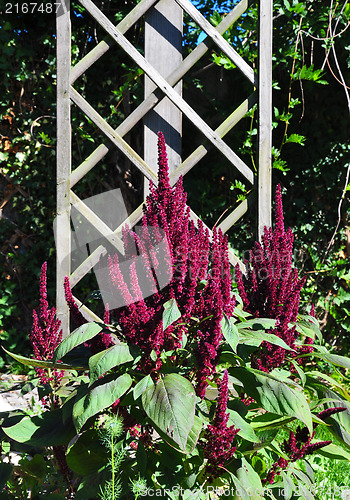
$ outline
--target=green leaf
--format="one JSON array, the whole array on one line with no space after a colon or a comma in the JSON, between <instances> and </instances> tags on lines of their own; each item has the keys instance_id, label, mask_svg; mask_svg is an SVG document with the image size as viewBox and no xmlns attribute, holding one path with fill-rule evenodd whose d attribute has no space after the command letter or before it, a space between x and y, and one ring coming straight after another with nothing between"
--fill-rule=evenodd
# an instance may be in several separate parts
<instances>
[{"instance_id":1,"label":"green leaf","mask_svg":"<svg viewBox=\"0 0 350 500\"><path fill-rule=\"evenodd\" d=\"M325 380L326 381L332 386L332 385L336 387L347 394L347 392L345 388L341 383L330 376L327 375L316 370L312 370L314 371L308 371L307 374L308 377L313 376L318 377ZM350 394L349 396L349 401L350 399Z\"/></svg>"},{"instance_id":2,"label":"green leaf","mask_svg":"<svg viewBox=\"0 0 350 500\"><path fill-rule=\"evenodd\" d=\"M178 306L175 299L173 298L172 298L164 304L163 319L163 330L164 330L173 323L178 320L181 316Z\"/></svg>"},{"instance_id":3,"label":"green leaf","mask_svg":"<svg viewBox=\"0 0 350 500\"><path fill-rule=\"evenodd\" d=\"M280 415L292 416L304 422L311 434L313 429L312 422L312 415L308 404L304 395L300 392L291 388L284 382L279 381L270 375L250 368L235 367L230 369L230 374L236 377L243 382L245 391L249 395L259 402L266 411Z\"/></svg>"},{"instance_id":4,"label":"green leaf","mask_svg":"<svg viewBox=\"0 0 350 500\"><path fill-rule=\"evenodd\" d=\"M290 326L295 326L297 331L306 337L309 337L313 339L317 338L321 342L323 337L322 336L317 319L312 316L308 315L298 315L298 319L297 322L291 323L290 322Z\"/></svg>"},{"instance_id":5,"label":"green leaf","mask_svg":"<svg viewBox=\"0 0 350 500\"><path fill-rule=\"evenodd\" d=\"M155 425L155 429L163 440L170 446L175 449L179 452L187 455L193 452L198 442L199 437L202 429L203 423L199 417L195 415L193 425L189 433L186 444L184 448L179 447L177 443L165 433L156 426Z\"/></svg>"},{"instance_id":6,"label":"green leaf","mask_svg":"<svg viewBox=\"0 0 350 500\"><path fill-rule=\"evenodd\" d=\"M68 450L67 455L67 464L74 472L80 475L87 475L96 472L104 466L105 466L108 460L108 457L105 446L100 442L98 433L97 433L96 429L89 429L81 435L78 438Z\"/></svg>"},{"instance_id":7,"label":"green leaf","mask_svg":"<svg viewBox=\"0 0 350 500\"><path fill-rule=\"evenodd\" d=\"M293 133L291 134L285 138L285 143L296 143L302 145L303 147L306 139L305 136L300 135L295 133Z\"/></svg>"},{"instance_id":8,"label":"green leaf","mask_svg":"<svg viewBox=\"0 0 350 500\"><path fill-rule=\"evenodd\" d=\"M259 476L250 464L245 458L241 458L241 467L237 470L236 475L241 486L247 495L249 499L254 500L263 500L263 492L264 490L260 480Z\"/></svg>"},{"instance_id":9,"label":"green leaf","mask_svg":"<svg viewBox=\"0 0 350 500\"><path fill-rule=\"evenodd\" d=\"M350 453L346 451L341 447L334 444L330 444L318 450L317 449L317 453L331 459L340 460L348 460L350 463Z\"/></svg>"},{"instance_id":10,"label":"green leaf","mask_svg":"<svg viewBox=\"0 0 350 500\"><path fill-rule=\"evenodd\" d=\"M106 468L99 472L95 473L84 476L81 480L78 487L77 491L75 495L75 500L84 500L88 499L99 498L99 494L102 492L100 486L105 484L110 478L110 471Z\"/></svg>"},{"instance_id":11,"label":"green leaf","mask_svg":"<svg viewBox=\"0 0 350 500\"><path fill-rule=\"evenodd\" d=\"M314 347L318 352L313 351L312 355L316 357L318 357L326 361L327 361L336 366L340 366L345 368L350 369L350 358L343 356L329 353L325 347L323 346L314 345Z\"/></svg>"},{"instance_id":12,"label":"green leaf","mask_svg":"<svg viewBox=\"0 0 350 500\"><path fill-rule=\"evenodd\" d=\"M139 381L136 385L133 390L134 400L138 399L145 391L149 387L153 385L153 381L150 374L148 374Z\"/></svg>"},{"instance_id":13,"label":"green leaf","mask_svg":"<svg viewBox=\"0 0 350 500\"><path fill-rule=\"evenodd\" d=\"M247 440L254 443L259 443L259 439L251 426L247 421L243 419L240 414L235 411L228 408L229 418L227 426L235 425L234 426L239 429L238 435Z\"/></svg>"},{"instance_id":14,"label":"green leaf","mask_svg":"<svg viewBox=\"0 0 350 500\"><path fill-rule=\"evenodd\" d=\"M6 484L12 472L13 468L13 466L9 463L0 463L0 488L2 489Z\"/></svg>"},{"instance_id":15,"label":"green leaf","mask_svg":"<svg viewBox=\"0 0 350 500\"><path fill-rule=\"evenodd\" d=\"M252 428L257 431L265 431L277 428L281 428L293 421L296 417L282 417L278 415L271 413L264 413L254 418L251 424Z\"/></svg>"},{"instance_id":16,"label":"green leaf","mask_svg":"<svg viewBox=\"0 0 350 500\"><path fill-rule=\"evenodd\" d=\"M62 417L62 409L49 411L33 416L26 416L16 424L10 427L1 427L5 434L15 441L28 444L32 446L49 446L66 444L74 436L74 430L70 421L67 421L64 425Z\"/></svg>"},{"instance_id":17,"label":"green leaf","mask_svg":"<svg viewBox=\"0 0 350 500\"><path fill-rule=\"evenodd\" d=\"M132 383L132 380L129 374L125 373L114 380L104 383L103 382L99 385L91 390L86 394L83 393L79 399L79 392L76 398L78 398L73 407L73 422L78 433L88 419L111 405L125 393L130 387Z\"/></svg>"},{"instance_id":18,"label":"green leaf","mask_svg":"<svg viewBox=\"0 0 350 500\"><path fill-rule=\"evenodd\" d=\"M191 383L179 374L171 373L160 379L142 394L142 405L147 415L154 424L177 444L181 450L185 450L190 432L194 424L196 398L194 389Z\"/></svg>"},{"instance_id":19,"label":"green leaf","mask_svg":"<svg viewBox=\"0 0 350 500\"><path fill-rule=\"evenodd\" d=\"M25 365L30 366L42 368L72 370L85 370L87 367L78 366L62 363L38 360L33 359L22 356L8 351L2 346L2 348L6 353L17 361Z\"/></svg>"},{"instance_id":20,"label":"green leaf","mask_svg":"<svg viewBox=\"0 0 350 500\"><path fill-rule=\"evenodd\" d=\"M122 343L113 346L105 350L94 355L89 359L90 377L90 385L94 383L100 377L111 369L122 364L129 362L134 360L137 355L137 350L133 346L131 347L124 343Z\"/></svg>"},{"instance_id":21,"label":"green leaf","mask_svg":"<svg viewBox=\"0 0 350 500\"><path fill-rule=\"evenodd\" d=\"M265 318L255 318L247 320L245 318L242 322L237 324L237 329L238 327L239 333L242 329L246 330L245 329L251 328L257 331L261 330L274 328L276 325L276 321L275 319Z\"/></svg>"},{"instance_id":22,"label":"green leaf","mask_svg":"<svg viewBox=\"0 0 350 500\"><path fill-rule=\"evenodd\" d=\"M29 475L39 479L43 478L49 472L49 467L43 456L36 453L33 458L21 461L21 468Z\"/></svg>"},{"instance_id":23,"label":"green leaf","mask_svg":"<svg viewBox=\"0 0 350 500\"><path fill-rule=\"evenodd\" d=\"M103 328L97 323L91 322L82 325L65 338L55 350L53 354L53 362L63 358L66 354L74 348L91 339L97 335Z\"/></svg>"},{"instance_id":24,"label":"green leaf","mask_svg":"<svg viewBox=\"0 0 350 500\"><path fill-rule=\"evenodd\" d=\"M270 343L281 347L287 350L296 352L289 346L280 338L274 334L266 333L258 331L242 330L240 333L240 343L255 346L260 346L263 341L269 342Z\"/></svg>"},{"instance_id":25,"label":"green leaf","mask_svg":"<svg viewBox=\"0 0 350 500\"><path fill-rule=\"evenodd\" d=\"M294 367L300 379L302 385L305 386L306 381L306 377L305 373L301 367L297 362L295 359L289 359L289 360Z\"/></svg>"},{"instance_id":26,"label":"green leaf","mask_svg":"<svg viewBox=\"0 0 350 500\"><path fill-rule=\"evenodd\" d=\"M226 341L230 346L235 353L239 340L239 333L237 328L233 321L232 317L229 319L224 313L224 315L221 322L221 327L223 335Z\"/></svg>"}]
</instances>

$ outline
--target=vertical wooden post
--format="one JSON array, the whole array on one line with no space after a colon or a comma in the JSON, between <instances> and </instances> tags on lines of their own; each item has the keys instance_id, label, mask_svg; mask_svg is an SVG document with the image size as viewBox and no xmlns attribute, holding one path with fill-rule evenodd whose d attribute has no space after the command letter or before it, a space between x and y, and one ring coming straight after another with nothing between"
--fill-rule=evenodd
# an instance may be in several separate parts
<instances>
[{"instance_id":1,"label":"vertical wooden post","mask_svg":"<svg viewBox=\"0 0 350 500\"><path fill-rule=\"evenodd\" d=\"M259 61L258 64L258 114L258 239L263 234L264 226L271 227L271 159L272 137L272 28L273 0L259 0L259 25L258 48Z\"/></svg>"},{"instance_id":2,"label":"vertical wooden post","mask_svg":"<svg viewBox=\"0 0 350 500\"><path fill-rule=\"evenodd\" d=\"M71 255L70 202L70 188L69 181L71 170L71 130L70 107L70 91L71 45L70 0L60 0L61 4L56 15L57 55L57 203L56 226L56 266L56 286L57 316L62 322L63 337L67 336L69 332L69 314L64 295L63 283L65 276L70 276L71 266Z\"/></svg>"},{"instance_id":3,"label":"vertical wooden post","mask_svg":"<svg viewBox=\"0 0 350 500\"><path fill-rule=\"evenodd\" d=\"M182 57L183 11L174 0L161 0L147 12L145 22L145 57L160 74L166 78L181 63ZM151 111L146 114L144 121L144 159L149 166L156 171L157 167L157 132L162 131L166 140L170 172L174 170L181 162L181 151L182 119L180 110L166 97ZM145 76L145 98L156 88L154 84L149 78ZM180 81L175 87L176 91L181 94L183 85ZM145 180L145 197L148 193L148 181Z\"/></svg>"}]
</instances>

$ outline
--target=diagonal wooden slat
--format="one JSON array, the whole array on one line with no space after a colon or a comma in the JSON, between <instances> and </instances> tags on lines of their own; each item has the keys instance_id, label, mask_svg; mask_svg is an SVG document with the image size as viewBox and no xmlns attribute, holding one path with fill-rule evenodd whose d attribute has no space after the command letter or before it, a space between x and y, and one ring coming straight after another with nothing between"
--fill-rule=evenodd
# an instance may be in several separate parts
<instances>
[{"instance_id":1,"label":"diagonal wooden slat","mask_svg":"<svg viewBox=\"0 0 350 500\"><path fill-rule=\"evenodd\" d=\"M252 184L254 183L254 174L249 168L213 130L200 117L167 82L145 59L133 46L114 26L109 20L95 5L91 0L80 0L80 2L107 32L127 53L147 75L162 91L212 143L231 163L233 163L246 179Z\"/></svg>"},{"instance_id":2,"label":"diagonal wooden slat","mask_svg":"<svg viewBox=\"0 0 350 500\"><path fill-rule=\"evenodd\" d=\"M224 137L246 114L256 102L256 95L254 92L218 127L215 131L220 137ZM170 176L170 180L172 185L176 183L180 176L184 175L198 163L207 153L211 148L211 144L207 142L195 149L192 154L188 156Z\"/></svg>"},{"instance_id":3,"label":"diagonal wooden slat","mask_svg":"<svg viewBox=\"0 0 350 500\"><path fill-rule=\"evenodd\" d=\"M193 19L212 39L213 41L237 67L250 82L257 86L257 79L253 69L249 65L217 31L202 15L192 3L188 0L175 0Z\"/></svg>"},{"instance_id":4,"label":"diagonal wooden slat","mask_svg":"<svg viewBox=\"0 0 350 500\"><path fill-rule=\"evenodd\" d=\"M115 41L108 36L100 42L87 54L71 69L70 83L72 84L93 64L108 51L111 46L115 45ZM117 25L117 29L123 34L127 32L130 27L138 21L157 0L141 0L141 2L135 6L133 10Z\"/></svg>"},{"instance_id":5,"label":"diagonal wooden slat","mask_svg":"<svg viewBox=\"0 0 350 500\"><path fill-rule=\"evenodd\" d=\"M120 252L124 255L124 246L121 237L110 229L80 198L72 191L70 191L70 199L72 204L86 220L90 222L99 232L102 236L106 238L108 242L112 245Z\"/></svg>"},{"instance_id":6,"label":"diagonal wooden slat","mask_svg":"<svg viewBox=\"0 0 350 500\"><path fill-rule=\"evenodd\" d=\"M107 251L103 245L100 245L95 251L79 265L69 277L71 289L88 273L92 270L95 265L99 262L101 258L107 254Z\"/></svg>"},{"instance_id":7,"label":"diagonal wooden slat","mask_svg":"<svg viewBox=\"0 0 350 500\"><path fill-rule=\"evenodd\" d=\"M113 144L117 146L134 165L149 179L156 182L157 176L153 171L135 151L131 148L99 114L72 86L70 89L70 96L72 100L95 124L107 137Z\"/></svg>"},{"instance_id":8,"label":"diagonal wooden slat","mask_svg":"<svg viewBox=\"0 0 350 500\"><path fill-rule=\"evenodd\" d=\"M250 193L245 200L244 200L236 207L234 209L224 220L217 225L218 229L221 229L224 234L242 217L253 204L252 198L252 194Z\"/></svg>"},{"instance_id":9,"label":"diagonal wooden slat","mask_svg":"<svg viewBox=\"0 0 350 500\"><path fill-rule=\"evenodd\" d=\"M165 96L160 90L157 90L147 97L114 131L122 137L128 133L133 127L137 123ZM173 86L188 72L209 49L213 43L210 39L206 39L197 46L182 62L175 71L171 73L167 79L168 83ZM72 172L70 180L72 187L101 160L109 151L113 147L111 143L99 145L91 155L87 158ZM243 0L229 13L228 13L215 29L219 34L223 34L246 10L250 2L247 0Z\"/></svg>"},{"instance_id":10,"label":"diagonal wooden slat","mask_svg":"<svg viewBox=\"0 0 350 500\"><path fill-rule=\"evenodd\" d=\"M78 298L73 295L73 299L74 299L78 306L80 311L87 321L95 321L101 323L103 323L102 319L92 311L78 299Z\"/></svg>"}]
</instances>

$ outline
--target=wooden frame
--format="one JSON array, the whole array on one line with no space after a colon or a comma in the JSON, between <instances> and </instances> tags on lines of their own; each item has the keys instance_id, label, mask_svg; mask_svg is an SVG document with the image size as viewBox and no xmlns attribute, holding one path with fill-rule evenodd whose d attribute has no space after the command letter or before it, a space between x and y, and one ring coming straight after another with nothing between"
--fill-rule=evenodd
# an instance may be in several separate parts
<instances>
[{"instance_id":1,"label":"wooden frame","mask_svg":"<svg viewBox=\"0 0 350 500\"><path fill-rule=\"evenodd\" d=\"M120 236L122 223L112 234L104 224L73 191L74 186L106 155L111 148L116 147L142 172L146 179L157 182L157 176L153 169L155 150L154 146L156 126L154 122L155 112L170 126L167 141L171 143L170 154L172 160L171 183L175 184L180 175L184 175L202 159L210 148L216 148L245 178L252 185L257 184L258 200L259 235L264 225L271 225L271 66L272 42L272 0L259 0L259 68L258 76L221 35L248 9L249 0L241 0L218 26L214 27L202 16L189 0L143 0L116 26L96 7L92 0L78 0L107 33L107 37L71 69L70 66L70 34L69 1L64 0L68 6L65 13L57 16L57 121L58 127L57 166L57 304L59 317L63 323L64 336L68 331L69 321L62 288L64 276L69 275L73 287L94 266L103 251L99 248L71 274L69 259L70 245L70 203L74 203L78 210L117 248L122 248ZM84 98L73 87L74 82L115 43L127 53L146 74L146 91L144 101L114 130ZM252 93L216 130L212 130L181 96L181 79L190 68L214 45L231 59L244 76L252 85ZM226 135L251 108L258 101L259 136L258 153L259 168L257 182L251 170L223 139ZM106 141L100 145L71 173L70 101L74 102L104 134ZM207 35L206 39L201 43L182 61L181 53L182 11L186 11ZM187 158L181 161L181 124L182 115L186 116L204 136L203 143ZM145 120L146 128L153 133L145 132L146 145L143 159L126 143L123 138L141 118ZM146 45L145 58L124 36L127 31L142 16L146 16ZM166 24L174 64L168 67L166 47L158 62L152 57L154 43L158 44L164 30L162 23ZM219 226L224 233L247 211L250 204L246 199L220 222ZM138 207L128 218L128 223L132 226L142 218L142 207ZM83 313L92 320L97 318L86 306ZM240 262L234 253L230 251L230 262L234 265ZM198 217L191 212L193 219Z\"/></svg>"}]
</instances>

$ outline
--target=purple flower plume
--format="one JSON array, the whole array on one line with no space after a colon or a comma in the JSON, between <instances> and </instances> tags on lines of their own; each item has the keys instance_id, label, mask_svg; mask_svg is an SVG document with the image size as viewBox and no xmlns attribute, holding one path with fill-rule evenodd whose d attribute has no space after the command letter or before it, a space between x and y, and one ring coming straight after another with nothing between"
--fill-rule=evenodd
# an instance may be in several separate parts
<instances>
[{"instance_id":1,"label":"purple flower plume","mask_svg":"<svg viewBox=\"0 0 350 500\"><path fill-rule=\"evenodd\" d=\"M226 462L230 460L236 451L236 448L233 444L233 440L239 430L233 425L227 428L227 424L229 417L227 410L228 384L228 377L227 370L225 370L223 378L221 382L213 425L208 425L208 427L205 435L206 441L203 446L204 448L204 455L208 462L206 467L206 471L209 475L211 479L213 479L221 474L220 467L224 466Z\"/></svg>"},{"instance_id":2,"label":"purple flower plume","mask_svg":"<svg viewBox=\"0 0 350 500\"><path fill-rule=\"evenodd\" d=\"M280 474L280 471L287 468L289 462L294 462L305 457L315 452L315 451L332 443L332 441L324 441L310 444L315 434L315 431L310 435L306 427L301 430L298 426L296 433L290 431L289 439L284 441L283 448L284 452L288 455L288 460L281 457L274 463L268 472L266 478L261 482L264 484L268 483L273 484L275 476Z\"/></svg>"},{"instance_id":3,"label":"purple flower plume","mask_svg":"<svg viewBox=\"0 0 350 500\"><path fill-rule=\"evenodd\" d=\"M31 330L29 334L29 339L32 345L35 359L48 361L52 359L53 353L60 342L62 338L62 330L60 330L61 322L56 316L56 307L50 309L47 300L47 284L46 280L47 264L45 261L41 268L40 285L40 303L38 311L33 310L33 322ZM63 376L63 372L58 370L53 370L49 373L47 369L36 367L35 369L43 385L51 381L55 386Z\"/></svg>"},{"instance_id":4,"label":"purple flower plume","mask_svg":"<svg viewBox=\"0 0 350 500\"><path fill-rule=\"evenodd\" d=\"M78 306L74 299L71 289L69 279L66 275L64 280L64 284L65 298L71 314L74 323L77 328L82 325L88 323L80 311ZM100 332L92 339L85 343L86 346L90 348L91 353L94 354L98 353L112 345L111 335L108 333L108 329L106 328ZM105 324L109 321L109 309L107 305L105 312L104 317Z\"/></svg>"},{"instance_id":5,"label":"purple flower plume","mask_svg":"<svg viewBox=\"0 0 350 500\"><path fill-rule=\"evenodd\" d=\"M212 376L215 371L218 358L218 348L222 336L220 324L224 313L231 316L234 308L234 300L231 296L231 278L228 257L227 239L223 236L221 231L214 231L212 241L201 220L196 225L191 221L181 177L173 189L170 185L165 141L162 133L158 133L158 186L150 185L150 194L146 200L142 222L142 238L127 227L123 229L123 239L126 259L137 257L142 260L145 275L141 283L135 267L130 266L129 276L124 276L118 255L109 258L109 272L111 281L116 293L122 297L126 306L111 311L121 327L125 339L141 348L144 354L140 367L145 373L160 369L161 363L160 354L162 350L175 350L180 347L183 333L188 331L191 317L195 316L202 321L200 330L190 331L191 339L195 343L197 364L195 376L197 384L196 390L199 397L204 397L208 377ZM181 318L163 331L162 317L165 302L175 298L181 313ZM156 248L165 236L169 250L165 255L159 255ZM153 290L153 295L143 298L142 288L147 285L147 290ZM152 362L150 355L153 350L158 359ZM157 283L169 283L164 288L159 287Z\"/></svg>"},{"instance_id":6,"label":"purple flower plume","mask_svg":"<svg viewBox=\"0 0 350 500\"><path fill-rule=\"evenodd\" d=\"M228 427L227 424L229 417L227 411L228 389L228 374L226 369L220 386L218 399L215 416L213 424L208 426L205 436L206 440L204 444L204 455L208 462L206 467L206 471L212 479L221 475L220 467L224 466L226 462L230 460L236 451L236 448L233 444L233 440L239 429L236 429L234 425Z\"/></svg>"},{"instance_id":7,"label":"purple flower plume","mask_svg":"<svg viewBox=\"0 0 350 500\"><path fill-rule=\"evenodd\" d=\"M281 188L279 184L276 190L276 221L274 230L265 227L261 242L256 242L254 247L250 252L250 260L245 262L247 275L243 276L238 266L236 266L236 279L239 293L242 299L245 310L255 317L272 318L278 320L275 327L268 332L282 338L291 348L297 350L295 342L298 335L295 328L288 325L296 321L299 307L300 292L305 282L305 278L298 279L297 270L292 267L293 245L293 234L290 228L285 232L284 225ZM284 363L286 353L285 349L265 341L261 346L252 356L251 364L255 368L268 372ZM312 346L308 346L297 351L301 354L312 351ZM305 339L308 344L312 343L311 339Z\"/></svg>"}]
</instances>

